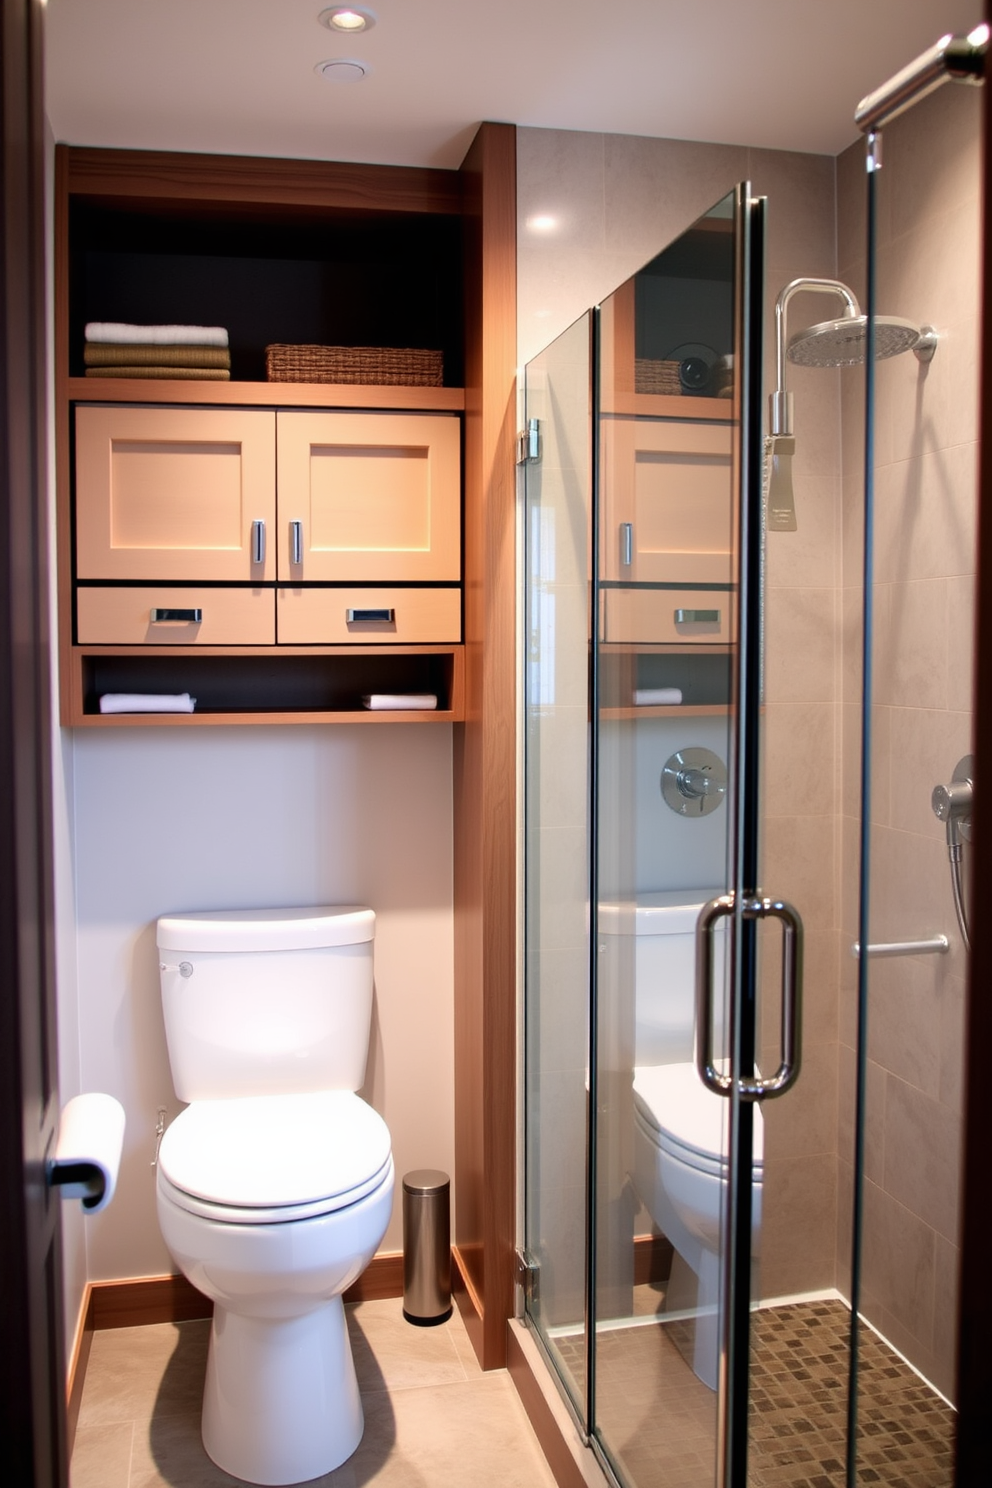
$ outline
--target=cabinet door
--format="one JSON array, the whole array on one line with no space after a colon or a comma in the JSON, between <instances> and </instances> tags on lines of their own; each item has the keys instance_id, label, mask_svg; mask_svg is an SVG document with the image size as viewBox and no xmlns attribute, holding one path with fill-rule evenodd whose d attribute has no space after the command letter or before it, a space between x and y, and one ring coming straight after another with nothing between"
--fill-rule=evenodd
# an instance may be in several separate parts
<instances>
[{"instance_id":1,"label":"cabinet door","mask_svg":"<svg viewBox=\"0 0 992 1488\"><path fill-rule=\"evenodd\" d=\"M76 531L77 573L80 578L131 580L226 580L257 583L275 577L275 414L267 410L85 406L76 409Z\"/></svg>"},{"instance_id":2,"label":"cabinet door","mask_svg":"<svg viewBox=\"0 0 992 1488\"><path fill-rule=\"evenodd\" d=\"M603 528L603 574L608 579L633 582L702 583L729 583L731 579L732 486L731 479L731 430L727 424L691 421L618 418L603 422L604 491L608 493Z\"/></svg>"},{"instance_id":3,"label":"cabinet door","mask_svg":"<svg viewBox=\"0 0 992 1488\"><path fill-rule=\"evenodd\" d=\"M460 423L451 415L279 412L278 417L279 546L278 573L282 581L421 582L451 581L460 578Z\"/></svg>"}]
</instances>

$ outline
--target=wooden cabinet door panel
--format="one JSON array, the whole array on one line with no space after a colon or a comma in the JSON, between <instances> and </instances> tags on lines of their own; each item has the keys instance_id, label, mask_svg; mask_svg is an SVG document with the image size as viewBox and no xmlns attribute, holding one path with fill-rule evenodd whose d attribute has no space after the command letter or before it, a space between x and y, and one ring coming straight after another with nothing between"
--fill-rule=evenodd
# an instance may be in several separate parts
<instances>
[{"instance_id":1,"label":"wooden cabinet door panel","mask_svg":"<svg viewBox=\"0 0 992 1488\"><path fill-rule=\"evenodd\" d=\"M460 577L460 427L457 419L446 415L279 412L278 417L279 531L279 578L285 581L451 581ZM300 561L295 561L293 524L297 524Z\"/></svg>"},{"instance_id":2,"label":"wooden cabinet door panel","mask_svg":"<svg viewBox=\"0 0 992 1488\"><path fill-rule=\"evenodd\" d=\"M603 592L602 639L607 642L725 644L735 639L736 592L732 591L700 591L665 589L608 589Z\"/></svg>"},{"instance_id":3,"label":"wooden cabinet door panel","mask_svg":"<svg viewBox=\"0 0 992 1488\"><path fill-rule=\"evenodd\" d=\"M77 640L80 645L142 644L175 646L236 645L272 645L275 640L275 605L273 588L172 588L160 585L153 587L82 587L77 590ZM160 611L191 612L191 619L153 619L153 612ZM198 611L201 619L192 618Z\"/></svg>"},{"instance_id":4,"label":"wooden cabinet door panel","mask_svg":"<svg viewBox=\"0 0 992 1488\"><path fill-rule=\"evenodd\" d=\"M606 578L644 582L705 583L731 582L732 510L731 428L726 424L668 420L611 419L603 422L604 489L606 504L603 537L603 570Z\"/></svg>"},{"instance_id":5,"label":"wooden cabinet door panel","mask_svg":"<svg viewBox=\"0 0 992 1488\"><path fill-rule=\"evenodd\" d=\"M277 615L278 639L281 644L420 644L460 642L461 636L461 593L456 588L430 589L293 588L288 586L278 588Z\"/></svg>"},{"instance_id":6,"label":"wooden cabinet door panel","mask_svg":"<svg viewBox=\"0 0 992 1488\"><path fill-rule=\"evenodd\" d=\"M261 581L275 577L275 415L267 410L83 406L76 409L76 483L77 573L80 578L116 579ZM265 554L263 562L253 563L253 522L264 522Z\"/></svg>"}]
</instances>

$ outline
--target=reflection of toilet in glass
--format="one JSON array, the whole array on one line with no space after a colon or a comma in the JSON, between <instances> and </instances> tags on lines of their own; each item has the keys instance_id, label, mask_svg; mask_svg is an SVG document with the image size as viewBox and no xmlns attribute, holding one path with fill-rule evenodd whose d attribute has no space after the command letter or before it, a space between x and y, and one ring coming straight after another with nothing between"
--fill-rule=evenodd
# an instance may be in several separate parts
<instances>
[{"instance_id":1,"label":"reflection of toilet in glass","mask_svg":"<svg viewBox=\"0 0 992 1488\"><path fill-rule=\"evenodd\" d=\"M210 1458L231 1475L259 1484L289 1484L320 1477L347 1459L362 1440L363 1418L341 1296L368 1265L386 1230L392 1206L393 1172L389 1131L379 1115L355 1093L364 1082L372 1002L373 911L347 907L207 913L165 917L158 921L160 975L170 1062L177 1095L190 1103L164 1134L157 1169L157 1208L163 1237L184 1274L215 1303L201 1427Z\"/></svg>"},{"instance_id":2,"label":"reflection of toilet in glass","mask_svg":"<svg viewBox=\"0 0 992 1488\"><path fill-rule=\"evenodd\" d=\"M713 1389L717 1384L721 1222L727 1172L727 1101L704 1088L693 1063L695 928L700 908L714 891L682 890L638 896L635 905L611 907L618 932L634 935L635 1068L634 1073L634 1183L643 1204L674 1247L675 1257L666 1308L697 1310L692 1362L696 1375ZM755 1109L752 1254L759 1252L763 1177L763 1116ZM724 979L723 931L715 935L714 984L719 989Z\"/></svg>"}]
</instances>

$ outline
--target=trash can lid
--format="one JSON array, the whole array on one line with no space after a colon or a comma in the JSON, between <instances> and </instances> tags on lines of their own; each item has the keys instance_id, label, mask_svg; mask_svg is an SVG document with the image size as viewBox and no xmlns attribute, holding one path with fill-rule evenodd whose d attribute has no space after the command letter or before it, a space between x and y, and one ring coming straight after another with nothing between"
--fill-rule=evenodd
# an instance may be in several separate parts
<instances>
[{"instance_id":1,"label":"trash can lid","mask_svg":"<svg viewBox=\"0 0 992 1488\"><path fill-rule=\"evenodd\" d=\"M408 1172L403 1179L403 1192L419 1195L435 1193L448 1187L450 1182L449 1176L441 1170L424 1169Z\"/></svg>"}]
</instances>

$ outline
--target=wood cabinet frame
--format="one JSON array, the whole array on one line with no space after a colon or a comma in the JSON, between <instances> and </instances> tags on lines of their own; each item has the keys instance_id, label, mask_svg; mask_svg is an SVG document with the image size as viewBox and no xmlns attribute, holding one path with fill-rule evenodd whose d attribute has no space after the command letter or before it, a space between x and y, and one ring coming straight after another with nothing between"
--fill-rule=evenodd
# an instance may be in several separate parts
<instances>
[{"instance_id":1,"label":"wood cabinet frame","mask_svg":"<svg viewBox=\"0 0 992 1488\"><path fill-rule=\"evenodd\" d=\"M465 410L463 582L465 593L465 647L447 648L453 667L454 774L456 1131L454 1242L459 1306L483 1368L502 1367L506 1362L507 1322L513 1313L516 1180L516 688L515 605L516 130L512 125L482 124L459 171L60 147L56 148L55 249L56 442L60 676L63 719L74 717L83 655L126 648L80 648L74 672L71 620L70 399L93 399L93 383L68 376L68 222L70 194L121 206L154 198L163 210L207 214L218 201L268 212L346 207L368 211L461 213L465 246L465 389L416 389L416 403L404 388L334 388L335 406ZM188 384L122 382L100 388L100 401L188 403ZM210 383L211 404L274 405L271 385ZM292 385L292 407L326 407L329 389Z\"/></svg>"}]
</instances>

